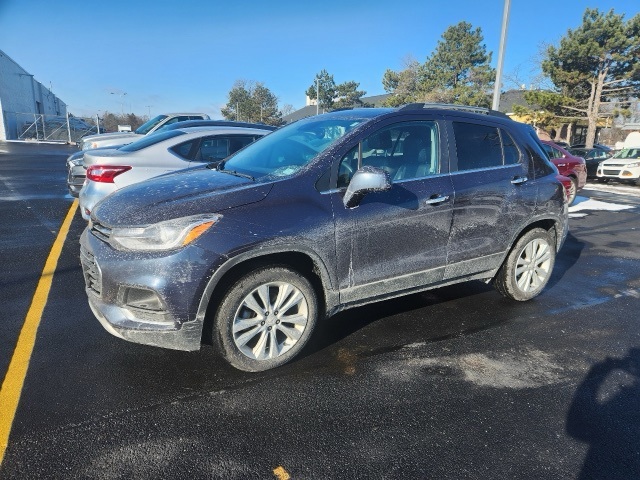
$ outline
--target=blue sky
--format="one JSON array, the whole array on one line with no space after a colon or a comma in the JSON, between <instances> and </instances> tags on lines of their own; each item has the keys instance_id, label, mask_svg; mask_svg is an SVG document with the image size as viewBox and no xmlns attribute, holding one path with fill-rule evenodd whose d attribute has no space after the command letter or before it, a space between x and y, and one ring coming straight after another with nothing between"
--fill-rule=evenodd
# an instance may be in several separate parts
<instances>
[{"instance_id":1,"label":"blue sky","mask_svg":"<svg viewBox=\"0 0 640 480\"><path fill-rule=\"evenodd\" d=\"M183 111L205 112L217 119L235 80L240 79L263 82L279 99L279 105L290 104L296 108L304 107L306 90L321 69L327 69L338 83L354 79L369 96L384 93L381 80L386 68L401 70L405 58L411 56L423 63L448 26L464 21L482 29L487 49L493 52L496 65L504 0L461 0L453 1L405 0L399 2L372 0L279 1L161 0L148 1L0 0L0 48L68 104L69 111L76 115L92 115L104 111L120 112L121 108L141 115ZM613 9L629 18L640 11L638 0L553 0L512 0L504 73L513 77L515 72L522 82L532 82L540 45L558 42L568 29L578 27L586 7L596 7L604 11Z\"/></svg>"}]
</instances>

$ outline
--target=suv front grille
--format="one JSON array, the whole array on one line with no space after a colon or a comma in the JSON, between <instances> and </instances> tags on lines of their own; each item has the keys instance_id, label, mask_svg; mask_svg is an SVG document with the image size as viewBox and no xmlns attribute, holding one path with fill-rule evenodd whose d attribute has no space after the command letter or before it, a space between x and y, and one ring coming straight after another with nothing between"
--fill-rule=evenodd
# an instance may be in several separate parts
<instances>
[{"instance_id":1,"label":"suv front grille","mask_svg":"<svg viewBox=\"0 0 640 480\"><path fill-rule=\"evenodd\" d=\"M92 223L91 231L96 237L108 243L108 241L111 235L112 229L101 224L97 222Z\"/></svg>"},{"instance_id":2,"label":"suv front grille","mask_svg":"<svg viewBox=\"0 0 640 480\"><path fill-rule=\"evenodd\" d=\"M101 274L96 262L93 254L89 252L83 247L80 248L80 257L85 283L87 288L98 295L101 295L102 286L101 281Z\"/></svg>"}]
</instances>

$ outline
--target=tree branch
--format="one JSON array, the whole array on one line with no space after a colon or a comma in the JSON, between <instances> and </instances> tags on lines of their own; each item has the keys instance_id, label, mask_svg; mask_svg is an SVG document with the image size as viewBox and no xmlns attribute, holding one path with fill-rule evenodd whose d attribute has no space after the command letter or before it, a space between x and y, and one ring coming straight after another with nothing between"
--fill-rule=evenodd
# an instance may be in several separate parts
<instances>
[{"instance_id":1,"label":"tree branch","mask_svg":"<svg viewBox=\"0 0 640 480\"><path fill-rule=\"evenodd\" d=\"M576 111L587 114L588 112L588 110L586 109L579 109L574 107L563 105L562 108L565 108L571 110Z\"/></svg>"}]
</instances>

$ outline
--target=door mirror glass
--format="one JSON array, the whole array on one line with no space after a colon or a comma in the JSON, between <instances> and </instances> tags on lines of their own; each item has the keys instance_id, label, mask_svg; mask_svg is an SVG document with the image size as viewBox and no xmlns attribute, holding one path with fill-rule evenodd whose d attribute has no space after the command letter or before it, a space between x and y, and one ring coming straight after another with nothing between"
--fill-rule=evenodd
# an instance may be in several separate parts
<instances>
[{"instance_id":1,"label":"door mirror glass","mask_svg":"<svg viewBox=\"0 0 640 480\"><path fill-rule=\"evenodd\" d=\"M353 208L357 207L363 198L370 193L391 190L391 182L388 174L381 169L369 166L364 166L356 172L350 182L343 199L343 203L346 208Z\"/></svg>"}]
</instances>

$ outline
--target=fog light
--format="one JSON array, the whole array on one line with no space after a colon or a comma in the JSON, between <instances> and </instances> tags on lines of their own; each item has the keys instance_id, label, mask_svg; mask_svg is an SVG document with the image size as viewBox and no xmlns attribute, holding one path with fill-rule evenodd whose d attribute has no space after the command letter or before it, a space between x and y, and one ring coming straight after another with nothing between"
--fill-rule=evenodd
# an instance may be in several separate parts
<instances>
[{"instance_id":1,"label":"fog light","mask_svg":"<svg viewBox=\"0 0 640 480\"><path fill-rule=\"evenodd\" d=\"M160 311L164 310L163 304L157 293L152 290L135 287L124 287L124 291L122 297L123 303L128 306L140 309L155 311Z\"/></svg>"},{"instance_id":2,"label":"fog light","mask_svg":"<svg viewBox=\"0 0 640 480\"><path fill-rule=\"evenodd\" d=\"M632 177L633 175L633 173L627 171L623 171L620 176L623 177Z\"/></svg>"}]
</instances>

